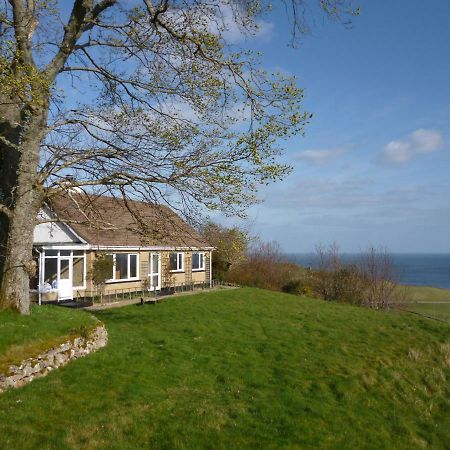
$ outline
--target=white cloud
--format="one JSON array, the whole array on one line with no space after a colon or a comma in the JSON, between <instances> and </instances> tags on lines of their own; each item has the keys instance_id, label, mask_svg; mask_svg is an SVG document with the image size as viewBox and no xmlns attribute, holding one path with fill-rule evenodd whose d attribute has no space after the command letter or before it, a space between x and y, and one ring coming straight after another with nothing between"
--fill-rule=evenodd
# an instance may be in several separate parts
<instances>
[{"instance_id":1,"label":"white cloud","mask_svg":"<svg viewBox=\"0 0 450 450\"><path fill-rule=\"evenodd\" d=\"M243 31L241 27L235 22L230 20L226 25L226 28L223 34L225 41L231 44L236 44L248 37ZM251 36L253 38L266 39L264 40L270 39L274 27L273 23L262 20L257 20L255 29Z\"/></svg>"},{"instance_id":2,"label":"white cloud","mask_svg":"<svg viewBox=\"0 0 450 450\"><path fill-rule=\"evenodd\" d=\"M388 143L381 152L382 159L389 162L399 164L405 163L409 161L419 154L431 153L439 150L444 146L444 141L441 133L437 130L417 129L405 138L400 140L394 140Z\"/></svg>"},{"instance_id":3,"label":"white cloud","mask_svg":"<svg viewBox=\"0 0 450 450\"><path fill-rule=\"evenodd\" d=\"M310 149L300 152L298 152L293 155L295 160L300 161L304 161L316 165L320 165L328 163L335 158L345 153L346 149L339 147L338 148L326 149Z\"/></svg>"},{"instance_id":4,"label":"white cloud","mask_svg":"<svg viewBox=\"0 0 450 450\"><path fill-rule=\"evenodd\" d=\"M236 44L248 38L270 39L274 28L274 24L256 17L253 21L248 21L244 10L239 7L239 5L233 4L227 1L222 1L217 4L218 7L213 7L214 14L207 18L208 26L209 31L215 34L221 34L227 43L232 44Z\"/></svg>"},{"instance_id":5,"label":"white cloud","mask_svg":"<svg viewBox=\"0 0 450 450\"><path fill-rule=\"evenodd\" d=\"M165 20L173 27L178 28L185 28L200 31L207 31L213 34L219 35L227 44L238 44L247 39L261 39L267 41L272 37L274 27L274 23L265 20L257 15L248 14L248 7L233 0L219 0L216 2L206 2L201 6L193 5L180 8L175 8L169 9L164 15Z\"/></svg>"}]
</instances>

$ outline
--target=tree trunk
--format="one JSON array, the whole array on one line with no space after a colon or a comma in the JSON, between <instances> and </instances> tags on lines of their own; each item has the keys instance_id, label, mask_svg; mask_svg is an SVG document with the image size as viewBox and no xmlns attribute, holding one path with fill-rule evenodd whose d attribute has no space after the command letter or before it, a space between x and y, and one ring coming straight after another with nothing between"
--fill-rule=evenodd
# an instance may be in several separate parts
<instances>
[{"instance_id":1,"label":"tree trunk","mask_svg":"<svg viewBox=\"0 0 450 450\"><path fill-rule=\"evenodd\" d=\"M2 145L2 170L1 191L3 203L9 207L10 211L9 217L3 216L0 224L1 228L2 260L0 278L0 308L15 308L23 314L29 314L30 308L29 281L35 270L32 256L33 234L41 201L41 196L37 176L41 140L46 126L46 112L44 108L39 114L35 112L25 123L15 127L17 138L11 132L8 138L15 145Z\"/></svg>"},{"instance_id":2,"label":"tree trunk","mask_svg":"<svg viewBox=\"0 0 450 450\"><path fill-rule=\"evenodd\" d=\"M21 198L14 208L14 214L9 223L9 227L0 293L0 308L13 308L18 310L23 314L28 314L30 309L30 300L29 289L30 277L34 274L36 269L34 265L32 257L33 231L35 226L38 210L34 205L32 191L30 194Z\"/></svg>"}]
</instances>

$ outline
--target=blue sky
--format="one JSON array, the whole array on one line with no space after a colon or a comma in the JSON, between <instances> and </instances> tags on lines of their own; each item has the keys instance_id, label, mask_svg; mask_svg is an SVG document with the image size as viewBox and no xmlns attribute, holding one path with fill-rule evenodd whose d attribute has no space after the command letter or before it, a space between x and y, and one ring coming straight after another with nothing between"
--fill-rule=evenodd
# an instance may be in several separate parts
<instances>
[{"instance_id":1,"label":"blue sky","mask_svg":"<svg viewBox=\"0 0 450 450\"><path fill-rule=\"evenodd\" d=\"M254 44L265 53L263 66L294 74L305 91L305 109L315 114L304 136L298 136L287 143L286 159L294 166L294 171L286 180L261 191L263 203L249 209L248 227L265 240L276 240L286 252L309 252L318 243L338 243L342 251L355 252L370 245L383 246L394 252L450 252L450 47L450 2L446 0L429 0L361 1L361 15L355 19L351 30L339 24L317 19L311 35L304 37L296 50L287 46L289 39L287 22L281 9L267 19L263 32Z\"/></svg>"},{"instance_id":2,"label":"blue sky","mask_svg":"<svg viewBox=\"0 0 450 450\"><path fill-rule=\"evenodd\" d=\"M264 52L263 65L267 70L280 70L296 76L299 86L305 89L304 109L315 114L304 136L298 136L287 142L285 160L294 166L294 172L283 181L263 189L259 196L264 202L249 209L248 219L243 225L266 241L274 240L279 242L283 250L291 252L310 252L317 243L337 243L343 251L354 252L372 245L385 247L393 252L450 252L450 0L354 0L361 8L361 15L355 18L351 29L316 15L311 34L302 38L297 48L290 48L289 24L280 0L274 0L274 12L266 17L259 35L244 44L237 28L230 28L228 39ZM236 220L214 217L232 225Z\"/></svg>"}]
</instances>

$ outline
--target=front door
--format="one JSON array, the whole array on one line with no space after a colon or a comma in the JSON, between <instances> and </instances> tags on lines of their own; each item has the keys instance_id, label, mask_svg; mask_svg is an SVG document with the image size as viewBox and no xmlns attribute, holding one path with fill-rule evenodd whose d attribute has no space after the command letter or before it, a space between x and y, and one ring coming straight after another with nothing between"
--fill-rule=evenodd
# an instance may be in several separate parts
<instances>
[{"instance_id":1,"label":"front door","mask_svg":"<svg viewBox=\"0 0 450 450\"><path fill-rule=\"evenodd\" d=\"M70 258L58 258L59 265L59 269L58 271L59 275L59 279L57 283L58 296L58 300L64 300L73 299L73 283L72 266Z\"/></svg>"},{"instance_id":2,"label":"front door","mask_svg":"<svg viewBox=\"0 0 450 450\"><path fill-rule=\"evenodd\" d=\"M153 291L154 290L161 290L161 258L159 253L150 253L150 271L149 275L150 281L150 285L149 289Z\"/></svg>"}]
</instances>

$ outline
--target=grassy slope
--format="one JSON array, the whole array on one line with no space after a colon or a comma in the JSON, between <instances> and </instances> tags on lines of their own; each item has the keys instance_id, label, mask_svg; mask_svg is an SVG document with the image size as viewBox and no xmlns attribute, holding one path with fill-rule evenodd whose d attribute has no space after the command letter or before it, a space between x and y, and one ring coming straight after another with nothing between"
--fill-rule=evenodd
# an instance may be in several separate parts
<instances>
[{"instance_id":1,"label":"grassy slope","mask_svg":"<svg viewBox=\"0 0 450 450\"><path fill-rule=\"evenodd\" d=\"M52 306L44 306L40 307L34 306L30 316L23 316L11 311L0 311L0 374L5 373L10 365L19 363L26 358L36 356L41 352L65 341L82 326L92 327L97 321L85 312Z\"/></svg>"},{"instance_id":2,"label":"grassy slope","mask_svg":"<svg viewBox=\"0 0 450 450\"><path fill-rule=\"evenodd\" d=\"M111 338L107 347L24 387L0 396L0 449L44 448L52 449L73 448L237 449L248 448L304 448L443 449L450 442L449 421L450 333L447 325L404 314L390 314L253 289L242 289L175 298L156 306L135 306L99 312L97 317L106 323Z\"/></svg>"}]
</instances>

